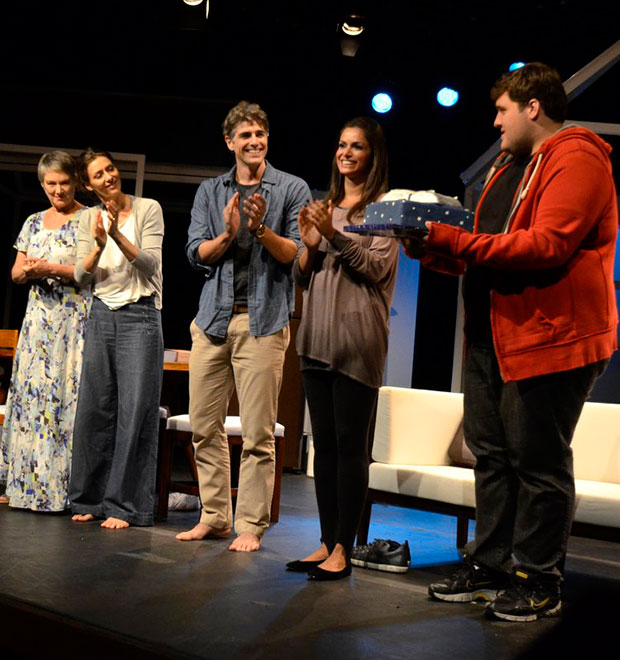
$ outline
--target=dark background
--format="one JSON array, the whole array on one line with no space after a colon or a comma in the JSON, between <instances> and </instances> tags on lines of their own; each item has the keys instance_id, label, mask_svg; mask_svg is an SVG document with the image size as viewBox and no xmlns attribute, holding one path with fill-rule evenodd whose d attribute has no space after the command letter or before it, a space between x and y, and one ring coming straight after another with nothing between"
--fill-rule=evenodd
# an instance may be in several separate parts
<instances>
[{"instance_id":1,"label":"dark background","mask_svg":"<svg viewBox=\"0 0 620 660\"><path fill-rule=\"evenodd\" d=\"M3 3L0 27L0 143L81 149L91 145L113 151L145 154L148 162L227 167L233 162L221 136L221 123L229 108L243 98L258 102L268 113L271 125L269 160L277 167L305 178L313 190L326 188L337 131L345 120L363 113L377 117L384 127L390 147L391 188L431 189L463 198L463 185L458 175L497 139L488 89L513 61L542 61L557 67L564 81L620 38L617 11L609 2L564 0L505 2L412 2L264 1L251 3L211 0L209 20L205 20L205 4L190 8L180 0L49 1ZM166 219L164 254L164 329L166 346L190 347L187 327L196 310L201 280L187 265L183 250L195 185L145 182L144 195L161 201ZM415 355L413 385L449 389L457 280L422 272L416 341L426 348ZM27 213L46 206L35 176L0 172L0 212L5 230L3 303L11 327L20 327L25 291L7 283L12 242ZM569 106L569 119L618 122L620 65L615 66ZM367 30L356 58L342 57L336 25L350 12L366 15ZM369 107L373 93L386 90L394 96L394 110L379 117ZM434 97L444 84L457 88L462 96L454 108L441 108ZM11 217L11 195L20 194L23 200L19 222ZM618 137L608 140L618 149Z\"/></svg>"}]
</instances>

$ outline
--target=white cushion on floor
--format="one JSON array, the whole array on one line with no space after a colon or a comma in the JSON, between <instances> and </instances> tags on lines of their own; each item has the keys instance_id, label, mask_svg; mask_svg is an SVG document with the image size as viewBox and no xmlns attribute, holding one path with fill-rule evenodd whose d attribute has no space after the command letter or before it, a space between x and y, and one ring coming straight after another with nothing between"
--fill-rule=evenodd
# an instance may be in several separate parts
<instances>
[{"instance_id":1,"label":"white cushion on floor","mask_svg":"<svg viewBox=\"0 0 620 660\"><path fill-rule=\"evenodd\" d=\"M391 465L379 463L371 463L370 468L369 487L374 489L449 503L475 507L474 474L472 469L449 466Z\"/></svg>"},{"instance_id":2,"label":"white cushion on floor","mask_svg":"<svg viewBox=\"0 0 620 660\"><path fill-rule=\"evenodd\" d=\"M192 430L188 413L180 415L171 416L167 421L167 429L187 432L191 433ZM236 436L242 436L241 425L239 416L227 416L225 422L225 430L227 435ZM282 424L276 423L274 434L275 437L283 437L285 429Z\"/></svg>"}]
</instances>

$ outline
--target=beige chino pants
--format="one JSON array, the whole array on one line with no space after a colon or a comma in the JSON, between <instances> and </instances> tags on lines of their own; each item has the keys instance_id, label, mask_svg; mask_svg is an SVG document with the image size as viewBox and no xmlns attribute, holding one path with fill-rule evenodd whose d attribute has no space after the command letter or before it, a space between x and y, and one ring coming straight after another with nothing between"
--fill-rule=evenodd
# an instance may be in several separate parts
<instances>
[{"instance_id":1,"label":"beige chino pants","mask_svg":"<svg viewBox=\"0 0 620 660\"><path fill-rule=\"evenodd\" d=\"M226 338L221 345L213 343L193 321L190 327L192 346L189 364L190 405L189 410L202 506L200 522L217 529L232 528L232 515L229 448L224 426L229 402L235 386L238 396L243 440L236 507L235 533L250 532L262 537L269 524L275 472L275 443L273 433L275 426L284 359L290 336L288 326L272 335L261 337L251 336L249 329L249 314L233 314L229 324Z\"/></svg>"}]
</instances>

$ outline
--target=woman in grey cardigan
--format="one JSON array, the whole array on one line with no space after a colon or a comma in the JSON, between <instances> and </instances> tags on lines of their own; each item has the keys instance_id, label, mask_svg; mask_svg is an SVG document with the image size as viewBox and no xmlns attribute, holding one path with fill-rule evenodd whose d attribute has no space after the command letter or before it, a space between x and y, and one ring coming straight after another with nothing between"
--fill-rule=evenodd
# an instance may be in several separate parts
<instances>
[{"instance_id":1,"label":"woman in grey cardigan","mask_svg":"<svg viewBox=\"0 0 620 660\"><path fill-rule=\"evenodd\" d=\"M80 156L79 173L83 186L97 195L101 204L82 214L78 234L78 258L74 277L81 287L91 282L93 289L93 304L86 330L84 357L75 427L70 499L74 521L84 522L103 518L102 527L117 529L135 525L151 525L153 521L159 403L163 363L163 345L161 323L163 214L158 202L122 193L119 171L110 154L89 149Z\"/></svg>"},{"instance_id":2,"label":"woman in grey cardigan","mask_svg":"<svg viewBox=\"0 0 620 660\"><path fill-rule=\"evenodd\" d=\"M297 337L297 345L311 419L315 454L314 471L322 540L320 547L305 558L287 564L288 571L309 571L309 578L315 580L334 580L348 576L351 571L349 558L366 495L368 480L368 448L371 422L382 377L387 349L388 321L396 276L398 249L395 240L342 233L344 225L361 222L366 205L377 200L387 189L387 157L382 129L373 119L359 118L347 123L341 132L332 168L332 179L326 202L313 202L299 214L300 235L305 246L294 265L295 280L304 288L302 321Z\"/></svg>"}]
</instances>

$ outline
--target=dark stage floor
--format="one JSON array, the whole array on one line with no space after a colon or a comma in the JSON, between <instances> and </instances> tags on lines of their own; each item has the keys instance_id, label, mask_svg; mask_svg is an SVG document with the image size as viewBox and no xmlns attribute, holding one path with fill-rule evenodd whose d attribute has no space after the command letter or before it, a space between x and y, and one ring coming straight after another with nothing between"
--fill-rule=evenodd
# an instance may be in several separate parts
<instances>
[{"instance_id":1,"label":"dark stage floor","mask_svg":"<svg viewBox=\"0 0 620 660\"><path fill-rule=\"evenodd\" d=\"M351 579L333 583L310 583L304 575L284 572L284 564L314 548L318 536L312 480L301 474L284 476L280 522L270 530L259 553L245 554L228 553L226 541L183 543L174 540L175 533L192 525L198 514L172 512L166 525L117 531L103 530L95 523L73 524L67 516L34 514L0 507L0 658L230 658L355 659L408 659L552 657L582 645L602 657L618 657L606 641L615 636L620 580L620 552L617 544L572 538L567 567L564 617L525 624L486 621L481 605L448 605L427 600L427 583L453 569L455 528L453 519L379 506L372 517L371 536L410 540L414 566L403 576L357 568Z\"/></svg>"}]
</instances>

